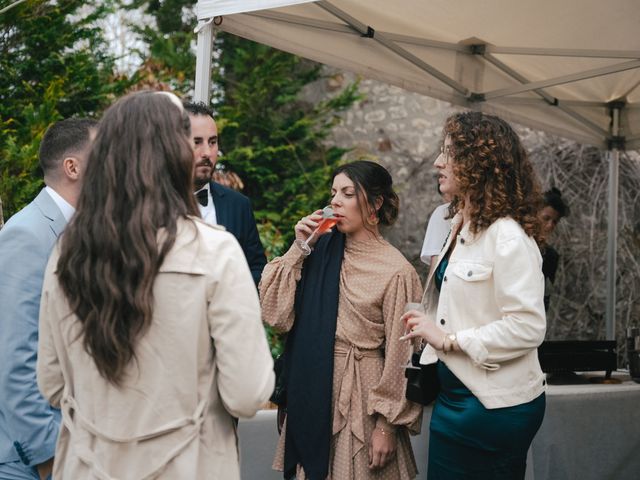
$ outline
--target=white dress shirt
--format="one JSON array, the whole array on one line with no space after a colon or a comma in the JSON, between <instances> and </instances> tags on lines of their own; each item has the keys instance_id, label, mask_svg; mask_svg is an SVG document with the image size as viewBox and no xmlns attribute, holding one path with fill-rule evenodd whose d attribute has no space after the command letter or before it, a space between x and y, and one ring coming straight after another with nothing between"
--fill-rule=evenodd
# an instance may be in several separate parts
<instances>
[{"instance_id":1,"label":"white dress shirt","mask_svg":"<svg viewBox=\"0 0 640 480\"><path fill-rule=\"evenodd\" d=\"M199 202L198 205L202 217L205 222L211 225L217 225L217 217L215 207L210 189L210 185L208 182L204 187L194 193L196 194L202 190L207 190L208 200L207 206L202 206Z\"/></svg>"},{"instance_id":2,"label":"white dress shirt","mask_svg":"<svg viewBox=\"0 0 640 480\"><path fill-rule=\"evenodd\" d=\"M75 208L71 205L52 188L48 186L45 186L45 190L51 197L57 206L61 211L63 215L67 222L69 222L75 212Z\"/></svg>"}]
</instances>

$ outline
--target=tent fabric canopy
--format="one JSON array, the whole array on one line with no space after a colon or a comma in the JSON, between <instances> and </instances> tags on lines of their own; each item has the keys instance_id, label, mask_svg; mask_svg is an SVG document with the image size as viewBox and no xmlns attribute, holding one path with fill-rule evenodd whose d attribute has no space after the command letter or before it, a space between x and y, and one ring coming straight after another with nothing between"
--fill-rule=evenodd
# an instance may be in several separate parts
<instances>
[{"instance_id":1,"label":"tent fabric canopy","mask_svg":"<svg viewBox=\"0 0 640 480\"><path fill-rule=\"evenodd\" d=\"M515 122L603 148L613 147L635 149L640 147L640 8L636 0L565 0L561 2L546 0L525 1L499 0L333 0L329 1L263 0L200 0L197 5L198 19L202 22L218 16L215 23L222 30L317 61L465 107L495 113ZM620 108L620 132L612 132L612 108Z\"/></svg>"}]
</instances>

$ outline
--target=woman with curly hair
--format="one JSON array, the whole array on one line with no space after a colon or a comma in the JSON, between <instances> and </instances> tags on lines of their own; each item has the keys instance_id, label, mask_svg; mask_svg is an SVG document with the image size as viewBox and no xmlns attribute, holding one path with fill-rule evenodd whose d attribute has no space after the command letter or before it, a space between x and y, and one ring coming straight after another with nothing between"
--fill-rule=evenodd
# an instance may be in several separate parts
<instances>
[{"instance_id":1,"label":"woman with curly hair","mask_svg":"<svg viewBox=\"0 0 640 480\"><path fill-rule=\"evenodd\" d=\"M423 301L426 314L411 310L402 316L409 333L403 339L420 337L427 342L421 360L423 364L436 362L441 388L431 418L428 479L524 479L527 451L543 419L545 407L545 380L538 361L537 348L544 339L546 324L543 300L544 288L541 256L536 242L542 232L537 215L541 204L540 189L531 165L516 133L507 123L496 117L477 112L464 112L449 117L444 128L444 146L435 162L442 192L451 195L452 227L433 274L428 279Z\"/></svg>"}]
</instances>

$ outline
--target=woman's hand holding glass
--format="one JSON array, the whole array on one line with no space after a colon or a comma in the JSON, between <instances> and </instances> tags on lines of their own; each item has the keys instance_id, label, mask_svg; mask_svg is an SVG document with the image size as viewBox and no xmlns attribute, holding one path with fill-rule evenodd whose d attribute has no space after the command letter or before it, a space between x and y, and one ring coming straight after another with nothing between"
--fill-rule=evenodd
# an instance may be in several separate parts
<instances>
[{"instance_id":1,"label":"woman's hand holding glass","mask_svg":"<svg viewBox=\"0 0 640 480\"><path fill-rule=\"evenodd\" d=\"M446 332L437 326L432 320L428 319L425 313L417 310L409 310L402 315L401 320L405 325L405 334L400 339L401 341L413 339L419 337L423 339L434 348L442 351L444 343L444 337Z\"/></svg>"},{"instance_id":2,"label":"woman's hand holding glass","mask_svg":"<svg viewBox=\"0 0 640 480\"><path fill-rule=\"evenodd\" d=\"M333 210L329 205L321 210L317 210L312 214L302 218L294 227L295 235L295 245L300 248L305 255L309 255L313 246L318 240L320 236L330 232L332 227L337 223L338 218L333 215Z\"/></svg>"}]
</instances>

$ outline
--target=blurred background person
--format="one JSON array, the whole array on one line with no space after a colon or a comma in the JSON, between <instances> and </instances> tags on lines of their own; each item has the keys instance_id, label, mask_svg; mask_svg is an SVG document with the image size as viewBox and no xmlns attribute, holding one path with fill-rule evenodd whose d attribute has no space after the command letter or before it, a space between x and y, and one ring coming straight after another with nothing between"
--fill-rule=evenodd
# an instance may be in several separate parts
<instances>
[{"instance_id":1,"label":"blurred background person","mask_svg":"<svg viewBox=\"0 0 640 480\"><path fill-rule=\"evenodd\" d=\"M552 285L555 281L555 277L559 262L559 254L548 242L549 238L553 233L560 220L569 215L569 207L565 202L559 189L553 187L544 193L544 205L539 213L539 217L542 227L542 240L540 247L543 261L542 268L545 280L545 293L544 298L545 310L549 308Z\"/></svg>"},{"instance_id":2,"label":"blurred background person","mask_svg":"<svg viewBox=\"0 0 640 480\"><path fill-rule=\"evenodd\" d=\"M260 287L264 321L280 332L289 332L285 348L284 367L287 415L274 462L275 469L284 471L285 478L348 480L385 479L414 479L417 470L409 438L409 431L417 433L420 427L422 407L405 399L406 382L402 366L408 362L412 351L411 345L397 341L404 331L400 318L406 303L419 300L421 287L416 271L400 252L388 243L380 234L380 226L392 225L398 216L399 200L394 191L390 174L381 165L366 161L357 161L340 166L333 174L330 205L337 220L336 228L323 236L311 235L322 220L322 211L317 211L301 219L295 226L296 242L308 240L313 249L309 257L295 242L284 256L273 259L266 267Z\"/></svg>"},{"instance_id":3,"label":"blurred background person","mask_svg":"<svg viewBox=\"0 0 640 480\"><path fill-rule=\"evenodd\" d=\"M235 418L253 416L273 391L273 365L262 325L256 289L238 243L232 235L200 220L193 190L193 153L189 139L189 120L178 98L170 94L147 92L125 96L106 111L89 158L77 213L51 257L45 276L40 318L40 337L37 368L40 390L62 413L63 424L57 444L53 478L186 479L205 478L240 479Z\"/></svg>"},{"instance_id":4,"label":"blurred background person","mask_svg":"<svg viewBox=\"0 0 640 480\"><path fill-rule=\"evenodd\" d=\"M443 151L435 161L442 193L452 195L451 211L456 214L452 220L451 234L439 257L435 272L427 286L423 300L426 314L413 310L403 316L408 332L406 339L420 337L428 342L420 362L426 365L436 360L441 389L434 405L430 427L428 474L430 480L442 479L507 480L524 479L527 451L544 417L546 382L538 361L537 348L544 339L546 324L543 300L544 284L541 255L536 241L540 239L539 213L541 197L536 176L517 135L507 123L497 117L478 112L464 112L449 117L445 123Z\"/></svg>"},{"instance_id":5,"label":"blurred background person","mask_svg":"<svg viewBox=\"0 0 640 480\"><path fill-rule=\"evenodd\" d=\"M435 269L437 258L441 251L449 234L451 225L451 218L449 214L450 196L442 193L438 182L437 188L438 192L446 203L439 206L434 209L429 219L426 230L420 256L421 261L429 266L428 278Z\"/></svg>"},{"instance_id":6,"label":"blurred background person","mask_svg":"<svg viewBox=\"0 0 640 480\"><path fill-rule=\"evenodd\" d=\"M47 129L40 144L39 163L44 176L45 186L31 203L10 218L0 233L0 480L13 480L47 478L51 471L60 422L60 411L50 405L38 390L36 375L38 320L43 279L47 262L58 237L74 214L81 188L89 151L97 122L89 119L73 118L56 122Z\"/></svg>"},{"instance_id":7,"label":"blurred background person","mask_svg":"<svg viewBox=\"0 0 640 480\"><path fill-rule=\"evenodd\" d=\"M223 163L217 162L213 173L212 180L217 183L226 187L234 190L240 192L244 189L244 184L241 178L232 170Z\"/></svg>"}]
</instances>

